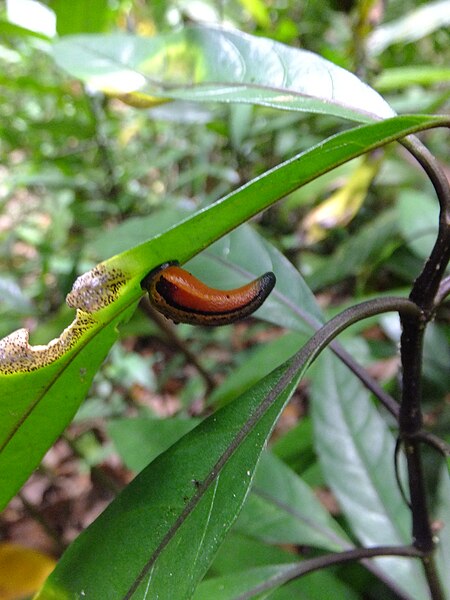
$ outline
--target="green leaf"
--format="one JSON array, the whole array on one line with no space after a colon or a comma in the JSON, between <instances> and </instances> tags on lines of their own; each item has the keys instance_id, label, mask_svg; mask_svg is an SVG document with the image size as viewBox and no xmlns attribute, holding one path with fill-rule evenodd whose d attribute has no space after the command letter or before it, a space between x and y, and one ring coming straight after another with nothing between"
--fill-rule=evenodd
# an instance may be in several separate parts
<instances>
[{"instance_id":1,"label":"green leaf","mask_svg":"<svg viewBox=\"0 0 450 600\"><path fill-rule=\"evenodd\" d=\"M311 388L312 408L316 447L326 479L337 498L354 534L364 546L411 544L410 513L398 489L394 469L394 455L395 439L371 402L368 393L359 381L351 375L347 368L326 352L317 363ZM420 600L427 596L427 589L420 567L413 561L390 557L377 559L376 564L384 573L386 577L408 592L411 597Z\"/></svg>"},{"instance_id":2,"label":"green leaf","mask_svg":"<svg viewBox=\"0 0 450 600\"><path fill-rule=\"evenodd\" d=\"M232 528L219 549L210 570L211 576L224 575L242 570L243 571L256 566L264 566L274 564L297 563L298 557L290 552L277 546L269 545L255 539L248 537L237 532Z\"/></svg>"},{"instance_id":3,"label":"green leaf","mask_svg":"<svg viewBox=\"0 0 450 600\"><path fill-rule=\"evenodd\" d=\"M296 426L289 430L272 444L271 451L293 470L297 473L301 474L307 469L316 463L316 458L313 446L313 434L311 418L308 414L300 420Z\"/></svg>"},{"instance_id":4,"label":"green leaf","mask_svg":"<svg viewBox=\"0 0 450 600\"><path fill-rule=\"evenodd\" d=\"M429 86L434 84L441 85L445 83L450 83L450 68L428 64L430 65L422 65L406 66L384 69L382 73L376 78L375 85L376 89L383 91L389 91L396 90L415 85Z\"/></svg>"},{"instance_id":5,"label":"green leaf","mask_svg":"<svg viewBox=\"0 0 450 600\"><path fill-rule=\"evenodd\" d=\"M86 395L95 374L117 337L116 325L131 314L135 307L135 303L127 310L123 306L111 320L92 321L92 328L88 330L86 319L76 321L69 331L76 343L53 362L49 362L57 351L64 348L65 339L70 339L68 333L64 334L50 347L27 346L27 330L19 330L2 341L0 352L0 359L7 357L8 368L26 357L31 365L38 365L37 369L25 370L10 374L4 367L0 379L0 508L4 506L38 465L43 455L74 416L81 402ZM14 361L14 351L19 352L21 358Z\"/></svg>"},{"instance_id":6,"label":"green leaf","mask_svg":"<svg viewBox=\"0 0 450 600\"><path fill-rule=\"evenodd\" d=\"M298 555L283 549L278 546L270 546L256 540L248 538L237 533L232 529L220 548L210 570L212 581L207 579L200 583L194 596L194 600L198 600L215 581L223 583L223 589L227 589L228 577L236 573L241 573L244 581L248 573L256 573L254 567L272 567L278 564L281 565L280 574L288 573L287 564L295 565L298 561ZM269 597L281 600L291 600L296 597L302 600L323 600L330 597L336 600L360 600L357 595L333 573L331 569L318 572L309 573L307 577L303 577L287 584L275 591L276 582L273 583Z\"/></svg>"},{"instance_id":7,"label":"green leaf","mask_svg":"<svg viewBox=\"0 0 450 600\"><path fill-rule=\"evenodd\" d=\"M136 592L157 597L164 594L168 598L189 598L209 566L218 547L237 515L247 494L253 473L265 444L281 412L297 386L307 367L340 331L367 312L378 313L395 302L391 299L387 303L381 302L362 305L341 314L329 322L289 361L266 377L247 393L205 421L157 459L135 479L95 522L71 546L36 598L42 600L58 598L63 599L82 594L94 598L110 597L112 592L131 598ZM111 548L118 549L126 558L111 554ZM192 565L186 578L185 564ZM95 556L95 561L85 560L88 555ZM109 576L106 580L104 574L108 568Z\"/></svg>"},{"instance_id":8,"label":"green leaf","mask_svg":"<svg viewBox=\"0 0 450 600\"><path fill-rule=\"evenodd\" d=\"M118 33L101 36L82 35L69 37L56 42L52 53L57 64L92 87L106 91L114 95L127 94L130 102L152 97L207 102L236 102L258 104L277 108L330 114L358 121L370 121L377 117L392 117L395 113L381 96L351 73L308 51L290 47L272 40L216 27L191 28L147 38Z\"/></svg>"},{"instance_id":9,"label":"green leaf","mask_svg":"<svg viewBox=\"0 0 450 600\"><path fill-rule=\"evenodd\" d=\"M349 549L352 545L345 533L322 506L309 486L280 460L269 453L265 453L258 466L250 495L235 525L235 530L269 543L305 545L335 551Z\"/></svg>"},{"instance_id":10,"label":"green leaf","mask_svg":"<svg viewBox=\"0 0 450 600\"><path fill-rule=\"evenodd\" d=\"M72 0L68 2L64 0L51 0L50 5L56 14L57 22L56 20L57 33L61 36L77 33L96 33L104 30L111 10L108 5L108 0Z\"/></svg>"},{"instance_id":11,"label":"green leaf","mask_svg":"<svg viewBox=\"0 0 450 600\"><path fill-rule=\"evenodd\" d=\"M435 199L417 189L410 189L399 192L397 203L397 217L400 229L407 244L414 254L423 260L427 259L433 247L438 232L439 214L439 206Z\"/></svg>"},{"instance_id":12,"label":"green leaf","mask_svg":"<svg viewBox=\"0 0 450 600\"><path fill-rule=\"evenodd\" d=\"M0 509L4 506L36 467L44 454L68 424L85 396L96 371L117 337L117 326L131 316L143 294L140 283L150 270L167 261L176 259L184 263L216 240L293 190L327 171L372 149L416 131L445 124L446 118L411 116L394 118L341 133L269 171L207 208L198 212L174 227L143 244L105 261L78 279L68 297L71 306L78 308L76 319L60 336L45 346L29 346L26 329L18 330L0 342Z\"/></svg>"},{"instance_id":13,"label":"green leaf","mask_svg":"<svg viewBox=\"0 0 450 600\"><path fill-rule=\"evenodd\" d=\"M374 268L376 264L385 258L387 253L391 253L396 245L393 239L399 228L394 211L386 211L379 216L371 220L369 224L359 229L340 245L332 256L328 256L322 267L313 272L308 278L308 283L314 291L342 280L350 276L358 276L363 269Z\"/></svg>"},{"instance_id":14,"label":"green leaf","mask_svg":"<svg viewBox=\"0 0 450 600\"><path fill-rule=\"evenodd\" d=\"M294 598L304 600L322 600L329 598L335 600L361 600L361 595L354 591L350 586L353 582L349 581L349 584L343 582L339 577L329 570L321 570L323 571L310 573L306 576L288 583L277 589L274 593L269 596L271 600L293 600Z\"/></svg>"},{"instance_id":15,"label":"green leaf","mask_svg":"<svg viewBox=\"0 0 450 600\"><path fill-rule=\"evenodd\" d=\"M50 37L43 32L35 31L31 29L26 28L12 22L0 19L0 34L6 36L10 36L38 38L40 40L46 41L50 41Z\"/></svg>"},{"instance_id":16,"label":"green leaf","mask_svg":"<svg viewBox=\"0 0 450 600\"><path fill-rule=\"evenodd\" d=\"M189 598L208 567L220 543L236 517L246 497L259 457L281 411L293 392L305 367L304 361L299 367L287 363L262 380L246 394L204 421L142 471L94 523L78 537L66 552L38 595L36 600L73 598L82 593L93 600L126 596L177 598Z\"/></svg>"},{"instance_id":17,"label":"green leaf","mask_svg":"<svg viewBox=\"0 0 450 600\"><path fill-rule=\"evenodd\" d=\"M244 361L233 370L232 374L209 395L208 404L217 408L226 405L240 394L244 392L257 382L260 378L279 366L292 355L307 339L305 335L292 332L256 348L250 356L246 356Z\"/></svg>"}]
</instances>

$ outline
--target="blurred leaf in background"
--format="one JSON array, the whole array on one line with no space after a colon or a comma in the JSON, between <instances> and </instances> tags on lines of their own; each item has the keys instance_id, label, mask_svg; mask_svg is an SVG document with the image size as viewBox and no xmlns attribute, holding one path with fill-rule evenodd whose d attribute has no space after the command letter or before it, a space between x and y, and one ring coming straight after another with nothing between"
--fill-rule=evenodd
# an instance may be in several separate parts
<instances>
[{"instance_id":1,"label":"blurred leaf in background","mask_svg":"<svg viewBox=\"0 0 450 600\"><path fill-rule=\"evenodd\" d=\"M228 2L169 0L158 2L88 0L38 2L11 0L0 6L0 311L0 337L23 326L31 329L31 341L43 344L56 337L74 316L63 302L76 277L97 263L148 239L280 163L351 126L335 116L282 111L266 106L179 101L138 109L86 87L56 67L50 56L50 39L71 34L126 32L151 37L207 21L313 52L364 77L399 113L448 113L450 96L449 2L400 1L359 3L238 0ZM1 537L25 543L57 557L153 457L159 456L215 408L228 404L297 350L310 332L301 310L320 320L349 304L380 293L407 293L429 250L436 228L436 200L418 165L408 162L398 145L390 145L380 155L347 164L311 182L253 220L252 226L237 230L191 261L189 268L212 285L225 286L242 278L242 271L225 263L243 259L248 273L275 264L280 286L260 313L270 324L253 320L220 330L163 327L140 310L120 329L120 340L100 369L87 398L70 428L46 456L42 467L1 515ZM378 481L368 481L377 470L363 450L371 432L357 427L366 417L376 424L374 447L392 447L392 419L377 411L358 387L358 408L346 405L339 389L352 385L338 367L328 381L318 365L281 415L270 444L277 459L268 453L257 472L249 502L214 561L197 598L212 598L230 577L241 592L249 582L260 582L315 552L315 547L343 547L351 538L376 543L374 532L364 525L366 493L370 500L370 514L381 519L394 538L404 538L404 516L397 493L387 488L382 476L392 474L388 452ZM448 352L450 337L448 309L445 305L426 335L424 360L425 416L429 428L449 441ZM397 598L379 569L374 575L357 564L315 574L273 592L270 597L280 600L296 597ZM341 340L394 396L398 391L396 354L398 322L385 318L355 329ZM448 519L448 484L432 452L425 457L428 482L438 518ZM335 468L336 449L351 453L360 481L357 494L348 499L343 471ZM420 135L443 165L448 161L448 132L435 130ZM402 572L398 559L390 564L411 599L423 583L415 570ZM317 211L331 200L333 230L325 229ZM310 218L318 229L306 245L301 223ZM450 542L442 536L443 573ZM327 411L332 393L336 414ZM259 77L268 77L262 60ZM318 293L318 304L307 287ZM392 507L401 513L398 523Z\"/></svg>"}]
</instances>

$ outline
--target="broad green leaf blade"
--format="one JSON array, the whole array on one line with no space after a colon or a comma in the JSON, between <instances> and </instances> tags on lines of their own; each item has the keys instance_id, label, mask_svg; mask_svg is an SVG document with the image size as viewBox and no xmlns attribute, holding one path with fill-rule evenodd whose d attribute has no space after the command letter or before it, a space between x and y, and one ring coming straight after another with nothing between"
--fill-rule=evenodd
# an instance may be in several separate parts
<instances>
[{"instance_id":1,"label":"broad green leaf blade","mask_svg":"<svg viewBox=\"0 0 450 600\"><path fill-rule=\"evenodd\" d=\"M411 86L418 85L429 86L435 84L440 85L450 83L450 68L442 66L437 66L431 65L421 65L394 67L386 69L376 78L375 87L381 91L386 91L397 90Z\"/></svg>"},{"instance_id":2,"label":"broad green leaf blade","mask_svg":"<svg viewBox=\"0 0 450 600\"><path fill-rule=\"evenodd\" d=\"M251 36L238 31L213 27L189 27L180 31L147 38L118 33L101 36L78 35L65 38L55 43L52 53L57 64L92 87L116 94L129 94L129 102L137 101L146 97L159 97L200 102L237 102L263 105L289 110L299 110L334 115L361 122L394 116L395 112L381 96L351 73L311 52L287 46L269 39Z\"/></svg>"},{"instance_id":3,"label":"broad green leaf blade","mask_svg":"<svg viewBox=\"0 0 450 600\"><path fill-rule=\"evenodd\" d=\"M81 402L87 394L93 378L117 337L117 325L131 315L135 308L135 302L127 307L115 307L117 312L111 319L87 320L85 315L72 324L68 334L63 334L54 345L42 350L27 346L26 331L21 329L0 342L0 362L12 345L28 357L30 364L39 366L34 370L0 375L0 508L4 507L37 466L47 450L54 442L74 416ZM53 349L63 348L66 339L74 340L73 346L53 362L46 364L52 357ZM13 364L9 352L7 365Z\"/></svg>"},{"instance_id":4,"label":"broad green leaf blade","mask_svg":"<svg viewBox=\"0 0 450 600\"><path fill-rule=\"evenodd\" d=\"M372 403L367 392L359 381L351 375L347 368L326 352L316 364L311 391L316 447L326 479L337 498L354 534L364 546L411 544L411 522L409 509L402 498L397 486L394 469L394 455L395 439ZM413 598L420 600L427 597L427 588L420 567L415 561L390 557L377 560L377 564L392 581L405 590Z\"/></svg>"},{"instance_id":5,"label":"broad green leaf blade","mask_svg":"<svg viewBox=\"0 0 450 600\"><path fill-rule=\"evenodd\" d=\"M419 190L411 188L412 189L400 191L396 203L398 227L403 236L409 249L421 259L426 260L430 254L438 234L439 214L439 206L430 195L424 193Z\"/></svg>"},{"instance_id":6,"label":"broad green leaf blade","mask_svg":"<svg viewBox=\"0 0 450 600\"><path fill-rule=\"evenodd\" d=\"M292 367L290 361L262 380L249 392L203 422L148 466L119 496L93 524L70 546L38 595L37 600L73 598L83 593L92 600L103 600L107 598L189 598L208 567L218 547L237 515L248 492L256 465L269 435L281 411L294 390L305 366Z\"/></svg>"},{"instance_id":7,"label":"broad green leaf blade","mask_svg":"<svg viewBox=\"0 0 450 600\"><path fill-rule=\"evenodd\" d=\"M290 582L277 589L269 596L270 600L291 600L295 599L308 600L324 600L325 598L335 600L361 600L361 595L351 587L352 581L345 582L338 578L338 574L328 570L321 570L321 571L310 573L305 577Z\"/></svg>"},{"instance_id":8,"label":"broad green leaf blade","mask_svg":"<svg viewBox=\"0 0 450 600\"><path fill-rule=\"evenodd\" d=\"M56 15L56 27L58 35L62 36L81 32L86 33L94 33L106 30L106 25L111 13L111 9L108 5L108 0L75 0L71 2L67 2L64 0L52 0L51 6Z\"/></svg>"},{"instance_id":9,"label":"broad green leaf blade","mask_svg":"<svg viewBox=\"0 0 450 600\"><path fill-rule=\"evenodd\" d=\"M377 265L379 261L384 259L387 253L393 251L398 242L395 242L399 227L394 210L388 210L373 219L370 223L356 231L346 240L341 243L333 255L328 256L322 267L317 269L308 279L308 283L314 291L339 281L341 282L347 277L356 277L363 271L366 278L368 268Z\"/></svg>"},{"instance_id":10,"label":"broad green leaf blade","mask_svg":"<svg viewBox=\"0 0 450 600\"><path fill-rule=\"evenodd\" d=\"M0 509L13 496L38 464L44 454L68 424L85 395L96 370L116 338L116 327L131 315L143 293L139 283L149 271L166 261L176 259L182 264L219 238L295 189L339 165L377 147L419 130L446 124L449 119L436 117L410 116L390 119L376 124L366 125L337 135L271 170L212 205L145 243L101 263L78 279L70 296L71 305L78 309L76 319L62 335L45 346L29 346L25 330L15 332L0 342Z\"/></svg>"},{"instance_id":11,"label":"broad green leaf blade","mask_svg":"<svg viewBox=\"0 0 450 600\"><path fill-rule=\"evenodd\" d=\"M297 475L279 459L269 453L265 453L258 466L250 495L235 525L237 531L269 543L305 545L335 551L347 549L353 546L345 533L320 503L311 488Z\"/></svg>"},{"instance_id":12,"label":"broad green leaf blade","mask_svg":"<svg viewBox=\"0 0 450 600\"><path fill-rule=\"evenodd\" d=\"M307 340L307 336L296 333L289 333L254 349L250 355L246 355L245 360L240 362L231 375L215 388L208 398L208 405L219 408L227 404L239 395L247 390L264 376L280 365L296 352Z\"/></svg>"}]
</instances>

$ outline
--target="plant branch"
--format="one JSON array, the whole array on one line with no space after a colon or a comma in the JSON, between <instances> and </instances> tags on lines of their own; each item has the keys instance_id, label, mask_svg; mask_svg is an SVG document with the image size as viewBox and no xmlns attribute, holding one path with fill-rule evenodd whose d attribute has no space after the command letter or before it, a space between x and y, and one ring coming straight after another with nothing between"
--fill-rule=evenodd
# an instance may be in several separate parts
<instances>
[{"instance_id":1,"label":"plant branch","mask_svg":"<svg viewBox=\"0 0 450 600\"><path fill-rule=\"evenodd\" d=\"M228 445L199 486L196 492L187 503L172 526L167 532L142 569L135 578L127 593L123 596L123 600L129 600L153 567L158 558L188 517L197 506L204 494L208 491L219 476L226 463L264 415L280 396L312 363L337 335L350 325L364 319L381 313L393 311L403 314L417 315L420 311L415 304L407 299L399 297L383 297L361 303L347 309L329 321L285 364L285 368L277 382L269 391Z\"/></svg>"},{"instance_id":2,"label":"plant branch","mask_svg":"<svg viewBox=\"0 0 450 600\"><path fill-rule=\"evenodd\" d=\"M390 394L385 391L363 366L358 363L350 353L346 351L342 345L337 341L332 341L329 346L331 350L353 373L361 382L380 402L391 415L393 415L398 422L399 410L400 405ZM316 333L323 326L323 322L318 319L300 305L293 302L282 293L275 288L273 295L290 310L294 313ZM227 263L213 254L209 256L218 262L219 268L227 268ZM245 270L239 267L239 272L248 277L254 277L254 273Z\"/></svg>"},{"instance_id":3,"label":"plant branch","mask_svg":"<svg viewBox=\"0 0 450 600\"><path fill-rule=\"evenodd\" d=\"M398 402L378 384L378 382L368 373L366 369L357 362L342 346L339 342L332 342L329 347L353 373L361 382L398 421L400 406Z\"/></svg>"},{"instance_id":4,"label":"plant branch","mask_svg":"<svg viewBox=\"0 0 450 600\"><path fill-rule=\"evenodd\" d=\"M450 216L450 185L443 169L435 157L416 136L411 135L399 141L416 159L423 168L429 178L435 189L443 216L441 218L448 223Z\"/></svg>"},{"instance_id":5,"label":"plant branch","mask_svg":"<svg viewBox=\"0 0 450 600\"><path fill-rule=\"evenodd\" d=\"M402 332L400 346L401 359L403 371L402 380L402 396L399 418L399 436L405 447L412 517L412 533L414 546L426 555L422 562L430 591L433 600L443 600L444 596L436 570L432 554L435 544L431 528L422 462L420 441L417 436L422 429L423 421L421 405L422 401L422 363L424 334L426 326L434 315L437 294L442 287L441 281L450 258L450 185L442 169L433 155L415 137L408 137L401 142L420 163L434 186L440 205L439 227L437 236L433 249L420 274L414 282L409 298L421 309L419 315L401 314Z\"/></svg>"},{"instance_id":6,"label":"plant branch","mask_svg":"<svg viewBox=\"0 0 450 600\"><path fill-rule=\"evenodd\" d=\"M417 433L416 438L434 449L442 454L444 458L450 457L450 445L444 440L425 430L422 430Z\"/></svg>"},{"instance_id":7,"label":"plant branch","mask_svg":"<svg viewBox=\"0 0 450 600\"><path fill-rule=\"evenodd\" d=\"M432 251L421 273L416 280L409 298L414 301L424 310L431 309L440 284L450 258L450 185L445 173L434 156L430 152L415 136L410 136L400 141L417 160L426 172L435 189L440 206L439 227L438 235Z\"/></svg>"},{"instance_id":8,"label":"plant branch","mask_svg":"<svg viewBox=\"0 0 450 600\"><path fill-rule=\"evenodd\" d=\"M65 550L65 546L58 531L49 522L44 515L42 511L38 510L32 503L28 501L21 490L17 495L20 499L25 510L29 515L33 519L42 527L46 534L50 537L54 544L57 552L61 553Z\"/></svg>"},{"instance_id":9,"label":"plant branch","mask_svg":"<svg viewBox=\"0 0 450 600\"><path fill-rule=\"evenodd\" d=\"M357 548L336 553L328 554L315 558L303 561L294 565L289 569L269 579L263 583L242 594L235 598L235 600L248 600L265 591L277 587L304 575L327 567L339 564L344 564L351 561L360 560L382 556L397 556L421 558L422 554L418 549L412 546L381 546L369 548Z\"/></svg>"},{"instance_id":10,"label":"plant branch","mask_svg":"<svg viewBox=\"0 0 450 600\"><path fill-rule=\"evenodd\" d=\"M178 335L174 332L173 327L170 322L155 309L153 307L149 301L146 294L141 300L140 305L143 310L161 329L169 340L186 358L196 369L205 382L207 390L207 393L211 393L216 386L215 381L202 365L199 361L197 356L193 353L184 341L180 339Z\"/></svg>"}]
</instances>

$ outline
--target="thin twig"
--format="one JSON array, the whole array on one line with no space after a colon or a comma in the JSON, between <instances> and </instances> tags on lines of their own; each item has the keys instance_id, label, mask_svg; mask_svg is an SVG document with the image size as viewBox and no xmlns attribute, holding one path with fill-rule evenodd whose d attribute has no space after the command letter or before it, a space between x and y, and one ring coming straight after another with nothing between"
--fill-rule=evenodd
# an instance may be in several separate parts
<instances>
[{"instance_id":1,"label":"thin twig","mask_svg":"<svg viewBox=\"0 0 450 600\"><path fill-rule=\"evenodd\" d=\"M168 319L161 315L150 303L146 295L141 299L140 306L143 310L161 329L169 340L186 358L196 369L205 382L208 394L215 390L216 384L214 380L205 368L202 366L197 357L190 349L186 343L175 333L173 327L168 320Z\"/></svg>"},{"instance_id":2,"label":"thin twig","mask_svg":"<svg viewBox=\"0 0 450 600\"><path fill-rule=\"evenodd\" d=\"M445 458L450 457L450 445L444 440L425 430L422 430L417 433L415 437L419 440L441 453Z\"/></svg>"},{"instance_id":3,"label":"thin twig","mask_svg":"<svg viewBox=\"0 0 450 600\"><path fill-rule=\"evenodd\" d=\"M34 505L28 501L24 494L20 490L17 495L20 499L25 510L44 530L46 533L52 540L55 544L58 554L60 554L65 550L65 546L62 542L59 534L56 530L47 520L43 514L41 510L36 509Z\"/></svg>"},{"instance_id":4,"label":"thin twig","mask_svg":"<svg viewBox=\"0 0 450 600\"><path fill-rule=\"evenodd\" d=\"M418 558L422 557L422 553L416 548L412 546L380 546L369 548L357 548L336 553L328 554L298 563L294 564L291 568L267 580L261 584L242 594L236 597L235 600L248 600L265 591L279 586L309 573L338 564L342 564L353 561L360 560L382 556L398 556Z\"/></svg>"}]
</instances>

